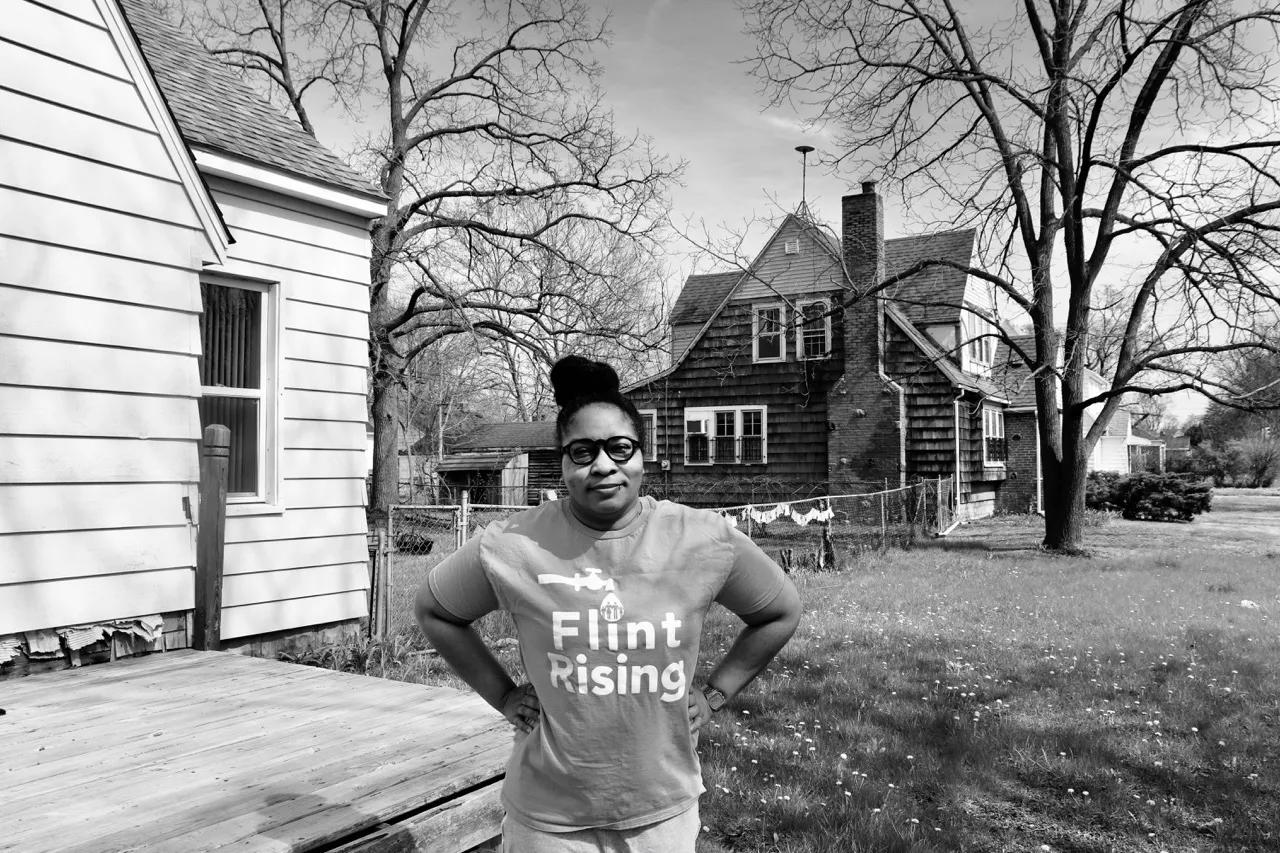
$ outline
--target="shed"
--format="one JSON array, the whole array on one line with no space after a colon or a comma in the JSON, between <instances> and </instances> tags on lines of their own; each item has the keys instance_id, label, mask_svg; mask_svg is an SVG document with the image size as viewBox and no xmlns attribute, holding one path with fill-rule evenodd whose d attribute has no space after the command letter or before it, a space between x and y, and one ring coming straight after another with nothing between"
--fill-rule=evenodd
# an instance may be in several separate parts
<instances>
[{"instance_id":1,"label":"shed","mask_svg":"<svg viewBox=\"0 0 1280 853\"><path fill-rule=\"evenodd\" d=\"M258 97L143 0L62 0L55 5L17 0L6 5L0 49L0 113L6 116L0 159L0 425L0 632L69 655L77 626L134 625L149 648L185 644L186 621L193 605L199 441L205 423L223 422L232 433L221 635L240 648L353 630L367 611L368 577L364 507L369 220L383 211L386 199L312 138Z\"/></svg>"},{"instance_id":2,"label":"shed","mask_svg":"<svg viewBox=\"0 0 1280 853\"><path fill-rule=\"evenodd\" d=\"M555 491L560 481L560 454L555 445L555 423L550 421L523 423L481 422L465 437L451 444L449 451L436 465L442 487L451 491L468 488L471 502L485 504L534 505L540 502L544 491Z\"/></svg>"}]
</instances>

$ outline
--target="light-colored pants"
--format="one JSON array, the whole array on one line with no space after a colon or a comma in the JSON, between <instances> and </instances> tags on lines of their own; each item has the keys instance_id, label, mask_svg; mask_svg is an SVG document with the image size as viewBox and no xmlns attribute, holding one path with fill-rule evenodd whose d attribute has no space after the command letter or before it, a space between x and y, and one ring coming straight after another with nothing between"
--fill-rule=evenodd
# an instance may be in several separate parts
<instances>
[{"instance_id":1,"label":"light-colored pants","mask_svg":"<svg viewBox=\"0 0 1280 853\"><path fill-rule=\"evenodd\" d=\"M698 806L696 802L691 808L680 814L656 823L626 830L590 829L566 833L552 833L530 828L506 815L502 825L502 853L695 853L696 839L701 827Z\"/></svg>"}]
</instances>

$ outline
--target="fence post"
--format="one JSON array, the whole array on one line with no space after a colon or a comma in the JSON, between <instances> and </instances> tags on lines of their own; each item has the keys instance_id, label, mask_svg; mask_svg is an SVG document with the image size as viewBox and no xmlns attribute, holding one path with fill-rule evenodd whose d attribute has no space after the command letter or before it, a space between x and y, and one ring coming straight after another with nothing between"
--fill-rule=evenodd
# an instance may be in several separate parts
<instances>
[{"instance_id":1,"label":"fence post","mask_svg":"<svg viewBox=\"0 0 1280 853\"><path fill-rule=\"evenodd\" d=\"M194 611L193 616L193 648L200 650L218 650L220 646L220 629L224 556L226 500L231 431L225 426L213 423L204 429L200 467L199 501Z\"/></svg>"},{"instance_id":2,"label":"fence post","mask_svg":"<svg viewBox=\"0 0 1280 853\"><path fill-rule=\"evenodd\" d=\"M887 505L888 494L887 490L880 493L880 505L881 527L882 536L881 543L881 550L887 549Z\"/></svg>"},{"instance_id":3,"label":"fence post","mask_svg":"<svg viewBox=\"0 0 1280 853\"><path fill-rule=\"evenodd\" d=\"M461 548L466 541L468 532L470 511L470 498L468 489L461 490L461 498L457 536L457 547Z\"/></svg>"}]
</instances>

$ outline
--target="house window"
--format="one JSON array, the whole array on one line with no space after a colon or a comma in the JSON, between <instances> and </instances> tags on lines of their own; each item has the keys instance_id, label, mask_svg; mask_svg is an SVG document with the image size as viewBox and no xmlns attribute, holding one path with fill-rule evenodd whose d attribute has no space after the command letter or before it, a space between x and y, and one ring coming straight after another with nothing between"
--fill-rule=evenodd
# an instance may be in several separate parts
<instances>
[{"instance_id":1,"label":"house window","mask_svg":"<svg viewBox=\"0 0 1280 853\"><path fill-rule=\"evenodd\" d=\"M700 413L692 413L686 410L685 421L685 464L710 464L710 451L706 416Z\"/></svg>"},{"instance_id":2,"label":"house window","mask_svg":"<svg viewBox=\"0 0 1280 853\"><path fill-rule=\"evenodd\" d=\"M691 408L685 410L686 436L686 464L764 464L767 460L767 406L723 408Z\"/></svg>"},{"instance_id":3,"label":"house window","mask_svg":"<svg viewBox=\"0 0 1280 853\"><path fill-rule=\"evenodd\" d=\"M198 406L202 430L210 424L221 424L231 430L228 470L228 500L234 502L269 501L274 498L276 474L275 449L277 445L275 393L276 358L275 309L276 288L270 284L234 280L201 281L202 313L200 320L201 352L198 363L202 394Z\"/></svg>"},{"instance_id":4,"label":"house window","mask_svg":"<svg viewBox=\"0 0 1280 853\"><path fill-rule=\"evenodd\" d=\"M643 453L645 461L652 461L657 459L656 424L656 410L650 409L639 409L638 411L641 417L643 428L640 438L643 445Z\"/></svg>"},{"instance_id":5,"label":"house window","mask_svg":"<svg viewBox=\"0 0 1280 853\"><path fill-rule=\"evenodd\" d=\"M984 464L990 466L1004 466L1007 459L1007 449L1004 426L1004 411L998 408L983 407L983 434Z\"/></svg>"},{"instance_id":6,"label":"house window","mask_svg":"<svg viewBox=\"0 0 1280 853\"><path fill-rule=\"evenodd\" d=\"M997 341L997 332L995 326L984 317L966 308L962 316L962 327L964 354L966 363L963 368L976 373L988 373L994 361Z\"/></svg>"},{"instance_id":7,"label":"house window","mask_svg":"<svg viewBox=\"0 0 1280 853\"><path fill-rule=\"evenodd\" d=\"M799 302L798 310L802 318L798 328L796 348L799 358L806 360L827 358L831 353L831 320L828 303L824 301Z\"/></svg>"},{"instance_id":8,"label":"house window","mask_svg":"<svg viewBox=\"0 0 1280 853\"><path fill-rule=\"evenodd\" d=\"M783 306L779 305L768 305L766 306L753 306L753 361L758 362L776 362L785 360L785 344Z\"/></svg>"}]
</instances>

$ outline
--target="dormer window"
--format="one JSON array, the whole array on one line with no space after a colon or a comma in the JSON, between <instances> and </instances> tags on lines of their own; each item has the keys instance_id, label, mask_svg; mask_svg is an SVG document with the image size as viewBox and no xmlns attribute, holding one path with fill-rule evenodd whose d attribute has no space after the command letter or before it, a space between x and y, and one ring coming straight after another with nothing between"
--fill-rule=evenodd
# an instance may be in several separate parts
<instances>
[{"instance_id":1,"label":"dormer window","mask_svg":"<svg viewBox=\"0 0 1280 853\"><path fill-rule=\"evenodd\" d=\"M753 362L780 362L785 360L784 309L779 303L769 305L756 305L752 307L753 323L752 335L753 341Z\"/></svg>"},{"instance_id":2,"label":"dormer window","mask_svg":"<svg viewBox=\"0 0 1280 853\"><path fill-rule=\"evenodd\" d=\"M829 306L826 300L800 301L797 306L800 319L797 331L796 351L801 360L824 359L831 355L831 318Z\"/></svg>"},{"instance_id":3,"label":"dormer window","mask_svg":"<svg viewBox=\"0 0 1280 853\"><path fill-rule=\"evenodd\" d=\"M986 318L968 308L964 308L961 320L962 348L962 368L970 372L980 374L988 374L994 362L998 333L995 326Z\"/></svg>"}]
</instances>

